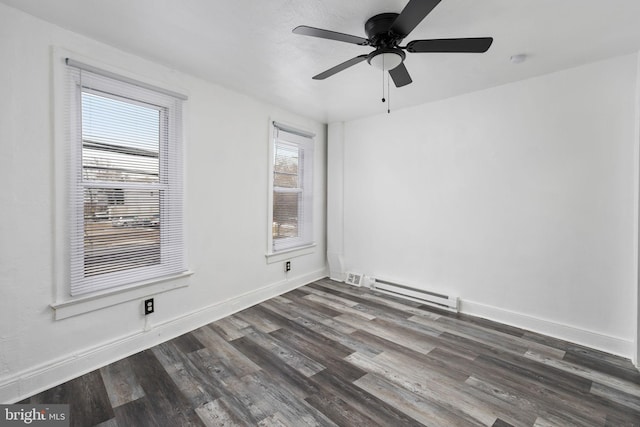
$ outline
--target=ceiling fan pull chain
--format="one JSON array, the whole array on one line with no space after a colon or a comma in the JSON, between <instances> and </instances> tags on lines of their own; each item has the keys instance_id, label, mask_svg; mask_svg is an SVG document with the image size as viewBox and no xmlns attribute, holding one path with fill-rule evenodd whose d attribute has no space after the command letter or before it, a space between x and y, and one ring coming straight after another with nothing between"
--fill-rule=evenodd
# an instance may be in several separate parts
<instances>
[{"instance_id":1,"label":"ceiling fan pull chain","mask_svg":"<svg viewBox=\"0 0 640 427\"><path fill-rule=\"evenodd\" d=\"M385 101L384 83L384 78L385 74L384 67L384 56L382 59L383 63L382 72L382 102L384 103L386 100Z\"/></svg>"},{"instance_id":2,"label":"ceiling fan pull chain","mask_svg":"<svg viewBox=\"0 0 640 427\"><path fill-rule=\"evenodd\" d=\"M387 113L390 114L390 106L391 102L390 97L390 86L389 79L390 81L390 76L388 73L387 78L387 95L388 101L387 105L388 109L387 108Z\"/></svg>"}]
</instances>

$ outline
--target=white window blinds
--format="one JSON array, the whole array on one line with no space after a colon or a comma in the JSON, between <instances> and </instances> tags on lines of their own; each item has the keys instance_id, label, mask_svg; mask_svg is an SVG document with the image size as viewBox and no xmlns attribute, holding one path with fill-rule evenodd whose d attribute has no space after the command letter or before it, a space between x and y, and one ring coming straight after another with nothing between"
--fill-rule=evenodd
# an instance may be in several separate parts
<instances>
[{"instance_id":1,"label":"white window blinds","mask_svg":"<svg viewBox=\"0 0 640 427\"><path fill-rule=\"evenodd\" d=\"M74 64L68 66L67 92L69 152L69 207L71 295L78 295L96 291L131 285L186 271L183 237L183 201L181 127L181 99L169 93L126 79L118 79L112 74Z\"/></svg>"},{"instance_id":2,"label":"white window blinds","mask_svg":"<svg viewBox=\"0 0 640 427\"><path fill-rule=\"evenodd\" d=\"M293 129L274 122L273 169L272 185L273 189L272 224L272 249L275 253L280 250L313 244L313 214L313 134Z\"/></svg>"}]
</instances>

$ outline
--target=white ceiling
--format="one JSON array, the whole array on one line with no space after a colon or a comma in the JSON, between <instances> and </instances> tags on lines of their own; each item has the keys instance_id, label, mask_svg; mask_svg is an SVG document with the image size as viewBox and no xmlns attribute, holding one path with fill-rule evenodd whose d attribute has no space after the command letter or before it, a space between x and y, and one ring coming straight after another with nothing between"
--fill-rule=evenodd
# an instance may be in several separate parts
<instances>
[{"instance_id":1,"label":"white ceiling","mask_svg":"<svg viewBox=\"0 0 640 427\"><path fill-rule=\"evenodd\" d=\"M6 4L68 29L130 52L323 122L346 120L384 112L381 72L364 62L322 81L311 80L312 76L355 56L369 52L372 48L292 34L291 30L298 25L307 25L365 37L363 23L373 15L384 12L401 12L407 0L142 0L0 0ZM640 50L640 0L443 0L405 40L403 44L415 39L494 36L494 44L486 54L408 54L405 63L413 79L413 84L391 91L392 110L440 99ZM510 55L526 53L529 60L517 66L509 62Z\"/></svg>"}]
</instances>

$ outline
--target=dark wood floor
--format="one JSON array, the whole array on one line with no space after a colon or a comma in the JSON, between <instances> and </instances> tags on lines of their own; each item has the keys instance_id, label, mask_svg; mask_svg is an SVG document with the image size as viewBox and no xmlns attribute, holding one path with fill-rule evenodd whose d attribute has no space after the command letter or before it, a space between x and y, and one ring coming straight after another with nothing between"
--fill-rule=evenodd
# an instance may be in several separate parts
<instances>
[{"instance_id":1,"label":"dark wood floor","mask_svg":"<svg viewBox=\"0 0 640 427\"><path fill-rule=\"evenodd\" d=\"M22 403L70 403L72 426L180 426L184 425L267 426L419 426L640 426L640 374L628 360L527 331L468 316L440 312L413 302L392 298L361 288L322 280L263 303L31 397Z\"/></svg>"}]
</instances>

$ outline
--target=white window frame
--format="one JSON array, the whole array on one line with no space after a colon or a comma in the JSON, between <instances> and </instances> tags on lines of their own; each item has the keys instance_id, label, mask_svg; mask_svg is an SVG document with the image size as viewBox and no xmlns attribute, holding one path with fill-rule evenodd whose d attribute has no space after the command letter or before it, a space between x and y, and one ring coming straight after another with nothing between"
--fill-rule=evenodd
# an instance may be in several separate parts
<instances>
[{"instance_id":1,"label":"white window frame","mask_svg":"<svg viewBox=\"0 0 640 427\"><path fill-rule=\"evenodd\" d=\"M67 64L70 57L75 67L81 66L90 71L147 89L156 90L160 93L183 101L188 99L183 90L170 88L163 84L139 76L65 49L52 47L54 98L54 179L54 208L55 216L54 265L54 300L51 306L54 310L55 319L59 320L129 301L187 286L189 285L187 278L193 273L187 269L183 201L170 208L171 214L180 216L181 249L183 256L183 267L173 273L160 275L150 275L144 278L115 286L78 295L71 295L71 261L70 236L72 232L68 219L70 215L78 214L78 204L72 202L73 194L77 192L70 175L74 168L81 167L81 149L70 150L69 144L71 127L69 121L71 113L69 106L68 68ZM171 131L178 145L168 147L175 161L173 173L179 181L179 187L183 188L183 151L182 108L181 104L173 117L174 122ZM164 213L161 207L161 215L168 212L165 206ZM184 193L182 188L180 199Z\"/></svg>"},{"instance_id":2,"label":"white window frame","mask_svg":"<svg viewBox=\"0 0 640 427\"><path fill-rule=\"evenodd\" d=\"M315 134L294 126L271 120L269 147L269 185L268 210L269 214L268 223L268 237L267 262L273 262L293 256L306 254L312 252L315 245L313 231L313 210L314 200L313 187L314 165ZM302 171L301 178L302 205L298 208L302 210L297 218L304 218L303 224L298 224L299 236L283 239L273 239L274 189L274 172L275 146L278 143L294 146L303 152L300 166ZM283 192L295 191L288 189L282 189ZM278 135L285 135L284 139Z\"/></svg>"}]
</instances>

